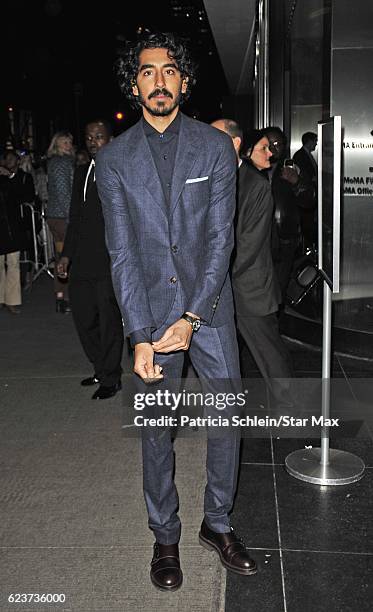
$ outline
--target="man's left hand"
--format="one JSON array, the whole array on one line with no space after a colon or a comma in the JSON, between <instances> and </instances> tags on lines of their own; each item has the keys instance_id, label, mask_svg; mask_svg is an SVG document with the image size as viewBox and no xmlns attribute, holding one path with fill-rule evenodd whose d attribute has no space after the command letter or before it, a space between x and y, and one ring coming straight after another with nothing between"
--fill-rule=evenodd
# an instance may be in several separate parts
<instances>
[{"instance_id":1,"label":"man's left hand","mask_svg":"<svg viewBox=\"0 0 373 612\"><path fill-rule=\"evenodd\" d=\"M153 350L158 353L168 353L181 350L186 351L189 349L193 331L190 323L183 319L179 319L167 329L161 338L157 341L152 343Z\"/></svg>"}]
</instances>

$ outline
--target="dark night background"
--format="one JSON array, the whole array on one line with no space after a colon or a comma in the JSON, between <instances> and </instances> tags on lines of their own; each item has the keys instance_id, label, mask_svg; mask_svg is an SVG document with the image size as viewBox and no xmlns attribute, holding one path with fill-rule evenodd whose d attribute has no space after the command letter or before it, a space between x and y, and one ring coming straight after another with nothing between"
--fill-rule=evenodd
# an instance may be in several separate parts
<instances>
[{"instance_id":1,"label":"dark night background","mask_svg":"<svg viewBox=\"0 0 373 612\"><path fill-rule=\"evenodd\" d=\"M82 133L85 122L99 116L108 118L112 123L116 135L134 123L139 113L132 110L119 91L113 69L118 50L125 40L135 40L140 27L154 30L173 31L189 38L193 54L199 65L198 82L184 111L204 121L210 121L221 115L220 104L228 92L226 82L207 19L202 0L165 0L149 3L106 0L98 5L82 0L4 0L1 5L2 19L2 84L0 126L1 146L9 135L8 107L14 108L17 147L22 145L22 128L25 113L32 116L35 138L34 147L43 152L55 130L65 128L71 130L77 143L82 145ZM121 122L114 118L117 111L123 112L124 118Z\"/></svg>"}]
</instances>

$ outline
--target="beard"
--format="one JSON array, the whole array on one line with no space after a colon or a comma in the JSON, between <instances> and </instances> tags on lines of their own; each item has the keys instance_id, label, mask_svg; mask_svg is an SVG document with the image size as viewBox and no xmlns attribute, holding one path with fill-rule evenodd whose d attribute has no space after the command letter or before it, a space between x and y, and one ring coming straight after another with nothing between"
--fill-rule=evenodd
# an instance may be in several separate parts
<instances>
[{"instance_id":1,"label":"beard","mask_svg":"<svg viewBox=\"0 0 373 612\"><path fill-rule=\"evenodd\" d=\"M160 90L156 90L150 94L146 101L139 91L139 102L151 115L156 116L167 116L171 114L180 103L181 97L181 88L175 98L173 98L172 94L165 89ZM166 100L157 100L155 107L150 106L149 101L158 94L162 94L170 98L172 104L168 105Z\"/></svg>"}]
</instances>

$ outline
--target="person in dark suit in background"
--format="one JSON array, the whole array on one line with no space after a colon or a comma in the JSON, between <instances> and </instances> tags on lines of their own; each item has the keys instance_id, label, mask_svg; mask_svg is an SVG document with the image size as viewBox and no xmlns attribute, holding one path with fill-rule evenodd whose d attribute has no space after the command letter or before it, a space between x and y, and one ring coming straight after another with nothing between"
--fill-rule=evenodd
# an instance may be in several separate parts
<instances>
[{"instance_id":1,"label":"person in dark suit in background","mask_svg":"<svg viewBox=\"0 0 373 612\"><path fill-rule=\"evenodd\" d=\"M312 154L312 152L316 149L318 137L316 133L312 132L307 132L302 135L302 147L294 154L293 158L301 172L301 176L310 183L316 184L317 180L317 164Z\"/></svg>"},{"instance_id":2,"label":"person in dark suit in background","mask_svg":"<svg viewBox=\"0 0 373 612\"><path fill-rule=\"evenodd\" d=\"M121 363L123 344L123 328L121 316L112 286L109 255L105 243L105 225L95 179L95 159L97 151L111 140L111 127L105 120L96 120L87 125L85 131L86 146L92 159L90 164L78 167L75 171L69 220L62 255L57 268L58 274L65 279L69 272L70 302L74 321L84 350L94 369L94 375L81 381L82 386L100 385L93 395L91 399L106 399L115 395L121 388Z\"/></svg>"},{"instance_id":3,"label":"person in dark suit in background","mask_svg":"<svg viewBox=\"0 0 373 612\"><path fill-rule=\"evenodd\" d=\"M297 198L297 203L300 210L301 224L304 243L304 248L308 247L311 248L317 243L317 164L312 154L317 145L317 134L313 132L307 132L302 135L302 147L294 154L293 158L300 171L300 181L301 189Z\"/></svg>"},{"instance_id":4,"label":"person in dark suit in background","mask_svg":"<svg viewBox=\"0 0 373 612\"><path fill-rule=\"evenodd\" d=\"M300 190L299 174L293 165L285 165L287 150L287 140L285 134L279 127L274 126L265 128L264 132L268 139L271 153L270 168L266 171L271 185L274 202L274 212L272 242L272 254L276 273L280 284L282 305L286 304L286 293L289 283L293 266L301 240L300 210L298 206L298 194Z\"/></svg>"},{"instance_id":5,"label":"person in dark suit in background","mask_svg":"<svg viewBox=\"0 0 373 612\"><path fill-rule=\"evenodd\" d=\"M255 130L245 135L245 144L242 143L242 132L237 123L231 120L224 119L213 122L213 126L226 132L232 137L238 160L238 192L235 231L236 241L232 265L232 281L235 303L238 329L254 358L259 370L278 405L292 407L294 403L290 393L289 379L294 377L289 353L279 333L277 312L281 301L281 293L272 262L271 245L272 220L274 207L270 184L265 172L270 166L271 153L268 140L263 131ZM241 159L240 153L243 144L248 155L248 159Z\"/></svg>"},{"instance_id":6,"label":"person in dark suit in background","mask_svg":"<svg viewBox=\"0 0 373 612\"><path fill-rule=\"evenodd\" d=\"M157 382L157 391L165 391L168 383L181 378L185 350L189 352L191 361L199 376L203 391L215 394L218 382L235 394L241 386L231 286L228 272L233 243L233 222L235 206L236 161L231 139L224 134L179 112L179 106L193 85L195 70L185 43L172 34L150 34L128 46L117 66L123 92L142 110L142 117L137 124L116 138L99 153L96 166L98 187L103 206L114 284L126 330L135 349L134 366L137 388L145 395L148 382ZM170 428L142 427L144 490L150 525L156 538L150 573L151 580L157 588L169 591L177 590L182 583L178 544L182 527L178 515L178 496L173 477L174 459ZM217 552L224 567L241 575L256 573L256 565L231 527L228 514L232 507L237 481L240 432L233 428L208 430L207 451L207 481L204 500L204 517L199 534L200 544ZM155 414L160 414L162 407L158 402Z\"/></svg>"}]
</instances>

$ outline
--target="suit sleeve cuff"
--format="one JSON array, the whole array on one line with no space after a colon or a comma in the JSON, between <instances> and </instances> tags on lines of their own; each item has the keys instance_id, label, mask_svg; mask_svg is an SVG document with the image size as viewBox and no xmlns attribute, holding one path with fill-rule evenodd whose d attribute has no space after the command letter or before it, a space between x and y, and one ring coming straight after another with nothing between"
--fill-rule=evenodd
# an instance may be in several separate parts
<instances>
[{"instance_id":1,"label":"suit sleeve cuff","mask_svg":"<svg viewBox=\"0 0 373 612\"><path fill-rule=\"evenodd\" d=\"M146 328L134 331L135 332L130 333L130 342L132 347L139 343L145 343L143 342L151 343L151 338L152 328L148 327L150 328Z\"/></svg>"}]
</instances>

